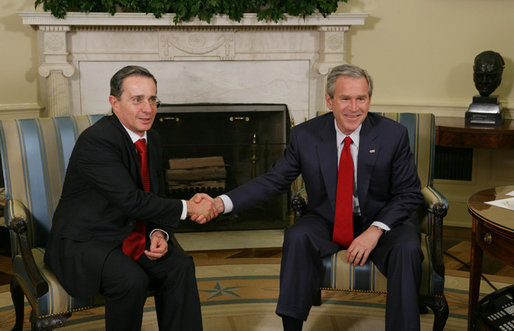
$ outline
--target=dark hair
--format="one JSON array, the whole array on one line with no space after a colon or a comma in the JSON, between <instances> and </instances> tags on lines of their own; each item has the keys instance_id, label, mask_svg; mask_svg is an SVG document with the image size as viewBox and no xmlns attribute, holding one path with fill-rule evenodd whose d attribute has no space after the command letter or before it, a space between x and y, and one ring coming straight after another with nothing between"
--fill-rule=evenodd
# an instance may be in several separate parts
<instances>
[{"instance_id":1,"label":"dark hair","mask_svg":"<svg viewBox=\"0 0 514 331\"><path fill-rule=\"evenodd\" d=\"M130 76L141 76L145 77L152 78L157 87L157 82L155 78L146 68L140 66L132 65L131 66L127 66L121 69L113 75L110 81L110 95L114 96L119 100L123 92L122 86L124 79Z\"/></svg>"},{"instance_id":2,"label":"dark hair","mask_svg":"<svg viewBox=\"0 0 514 331\"><path fill-rule=\"evenodd\" d=\"M359 78L364 77L368 84L368 94L370 98L373 90L373 83L370 75L363 69L354 65L348 64L343 64L335 67L331 70L327 77L326 89L326 93L333 99L335 88L335 84L338 77L342 76L354 78Z\"/></svg>"}]
</instances>

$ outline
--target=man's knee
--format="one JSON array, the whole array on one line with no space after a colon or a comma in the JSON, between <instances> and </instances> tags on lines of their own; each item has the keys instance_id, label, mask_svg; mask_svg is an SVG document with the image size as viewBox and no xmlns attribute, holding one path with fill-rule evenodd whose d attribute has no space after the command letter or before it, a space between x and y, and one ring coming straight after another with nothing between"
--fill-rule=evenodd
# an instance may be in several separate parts
<instances>
[{"instance_id":1,"label":"man's knee","mask_svg":"<svg viewBox=\"0 0 514 331\"><path fill-rule=\"evenodd\" d=\"M191 256L184 254L182 254L182 258L180 259L181 269L185 271L188 274L192 274L194 277L195 271L195 266L193 258Z\"/></svg>"},{"instance_id":2,"label":"man's knee","mask_svg":"<svg viewBox=\"0 0 514 331\"><path fill-rule=\"evenodd\" d=\"M112 282L109 289L105 289L107 295L110 293L114 295L130 295L141 296L146 295L148 290L149 282L148 276L143 272L129 272L120 274L118 281Z\"/></svg>"},{"instance_id":3,"label":"man's knee","mask_svg":"<svg viewBox=\"0 0 514 331\"><path fill-rule=\"evenodd\" d=\"M420 246L420 242L418 241L412 240L408 240L406 241L397 243L393 248L393 254L398 254L403 257L410 257L414 259L421 259L423 258L423 254Z\"/></svg>"},{"instance_id":4,"label":"man's knee","mask_svg":"<svg viewBox=\"0 0 514 331\"><path fill-rule=\"evenodd\" d=\"M183 275L186 277L195 277L195 266L194 261L192 257L182 252L176 251L170 256L167 265L168 270L166 272L169 276L174 277L178 275Z\"/></svg>"},{"instance_id":5,"label":"man's knee","mask_svg":"<svg viewBox=\"0 0 514 331\"><path fill-rule=\"evenodd\" d=\"M389 270L397 270L394 272L398 272L398 267L404 271L411 270L417 275L421 270L421 265L424 257L419 242L411 241L408 241L394 245L390 253L389 260Z\"/></svg>"},{"instance_id":6,"label":"man's knee","mask_svg":"<svg viewBox=\"0 0 514 331\"><path fill-rule=\"evenodd\" d=\"M284 242L287 243L300 243L305 241L308 237L304 227L300 226L292 226L285 231L284 236Z\"/></svg>"}]
</instances>

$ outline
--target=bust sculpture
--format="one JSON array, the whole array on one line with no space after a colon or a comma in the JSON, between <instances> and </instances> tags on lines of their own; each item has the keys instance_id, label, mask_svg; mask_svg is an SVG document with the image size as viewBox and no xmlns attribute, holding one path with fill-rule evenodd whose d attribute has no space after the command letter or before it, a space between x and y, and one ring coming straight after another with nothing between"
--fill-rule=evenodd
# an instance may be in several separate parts
<instances>
[{"instance_id":1,"label":"bust sculpture","mask_svg":"<svg viewBox=\"0 0 514 331\"><path fill-rule=\"evenodd\" d=\"M476 87L482 97L487 97L501 84L503 69L505 64L503 58L499 53L492 51L484 51L475 57L473 69L474 70L473 79Z\"/></svg>"},{"instance_id":2,"label":"bust sculpture","mask_svg":"<svg viewBox=\"0 0 514 331\"><path fill-rule=\"evenodd\" d=\"M505 65L504 61L500 54L496 52L488 50L480 53L475 57L473 69L474 73L473 78L476 87L481 96L474 96L473 101L469 106L465 116L465 121L466 125L473 125L477 124L484 125L493 125L498 126L502 124L504 116L502 107L498 100L498 96L490 96L491 93L497 89L501 82L502 78L503 69Z\"/></svg>"}]
</instances>

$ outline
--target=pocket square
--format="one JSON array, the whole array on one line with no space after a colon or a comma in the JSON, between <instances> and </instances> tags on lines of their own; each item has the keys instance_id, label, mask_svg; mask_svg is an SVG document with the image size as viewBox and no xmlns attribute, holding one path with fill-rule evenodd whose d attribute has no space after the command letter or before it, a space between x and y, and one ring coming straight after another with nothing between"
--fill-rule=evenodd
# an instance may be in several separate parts
<instances>
[{"instance_id":1,"label":"pocket square","mask_svg":"<svg viewBox=\"0 0 514 331\"><path fill-rule=\"evenodd\" d=\"M375 153L375 149L370 149L369 152L371 154Z\"/></svg>"}]
</instances>

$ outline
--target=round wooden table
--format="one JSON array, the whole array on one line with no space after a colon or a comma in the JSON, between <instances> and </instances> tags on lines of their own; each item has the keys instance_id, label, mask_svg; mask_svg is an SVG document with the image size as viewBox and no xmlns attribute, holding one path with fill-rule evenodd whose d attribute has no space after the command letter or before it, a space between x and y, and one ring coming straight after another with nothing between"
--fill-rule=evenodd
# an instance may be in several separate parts
<instances>
[{"instance_id":1,"label":"round wooden table","mask_svg":"<svg viewBox=\"0 0 514 331\"><path fill-rule=\"evenodd\" d=\"M472 227L471 254L470 284L469 289L468 314L468 330L472 330L473 325L472 316L474 306L477 302L480 288L480 281L482 270L482 265L483 251L488 252L492 256L505 263L514 266L514 211L509 209L496 206L484 203L490 201L511 198L514 200L514 196L506 195L509 193L514 194L514 185L486 189L476 193L469 198L468 203L468 210L473 219ZM510 206L514 206L514 202Z\"/></svg>"}]
</instances>

